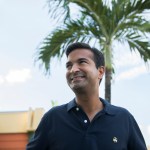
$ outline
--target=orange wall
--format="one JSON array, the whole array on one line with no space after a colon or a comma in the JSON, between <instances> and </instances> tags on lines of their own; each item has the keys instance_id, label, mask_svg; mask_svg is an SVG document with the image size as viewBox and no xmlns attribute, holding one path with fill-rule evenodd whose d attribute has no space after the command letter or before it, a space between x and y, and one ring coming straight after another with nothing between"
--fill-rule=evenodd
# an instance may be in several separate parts
<instances>
[{"instance_id":1,"label":"orange wall","mask_svg":"<svg viewBox=\"0 0 150 150\"><path fill-rule=\"evenodd\" d=\"M17 134L0 134L0 150L25 150L26 145L28 142L28 134L24 133L21 133Z\"/></svg>"}]
</instances>

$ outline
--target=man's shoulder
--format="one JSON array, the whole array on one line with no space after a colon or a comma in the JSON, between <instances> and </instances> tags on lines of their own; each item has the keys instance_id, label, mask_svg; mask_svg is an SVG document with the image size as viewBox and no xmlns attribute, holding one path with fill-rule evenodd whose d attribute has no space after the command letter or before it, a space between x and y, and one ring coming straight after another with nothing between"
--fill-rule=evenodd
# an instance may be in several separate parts
<instances>
[{"instance_id":1,"label":"man's shoulder","mask_svg":"<svg viewBox=\"0 0 150 150\"><path fill-rule=\"evenodd\" d=\"M68 103L60 105L57 106L54 106L45 113L46 116L57 115L61 115L67 112L67 109Z\"/></svg>"},{"instance_id":2,"label":"man's shoulder","mask_svg":"<svg viewBox=\"0 0 150 150\"><path fill-rule=\"evenodd\" d=\"M115 111L125 113L129 113L129 112L126 108L119 106L117 106L113 104L111 104L110 108L111 106L111 110L112 109Z\"/></svg>"},{"instance_id":3,"label":"man's shoulder","mask_svg":"<svg viewBox=\"0 0 150 150\"><path fill-rule=\"evenodd\" d=\"M120 106L112 105L111 104L112 109L113 109L119 113L131 114L130 113L126 108Z\"/></svg>"},{"instance_id":4,"label":"man's shoulder","mask_svg":"<svg viewBox=\"0 0 150 150\"><path fill-rule=\"evenodd\" d=\"M133 118L133 116L128 109L125 108L120 106L112 105L111 103L111 107L110 105L112 111L115 112L116 115L121 117L125 119L125 118L129 118L127 119L131 118L129 119Z\"/></svg>"},{"instance_id":5,"label":"man's shoulder","mask_svg":"<svg viewBox=\"0 0 150 150\"><path fill-rule=\"evenodd\" d=\"M111 104L106 100L102 100L106 107L107 107L107 111L113 114L118 115L124 115L129 116L132 114L129 112L130 111L125 108L120 106L113 105L115 104Z\"/></svg>"}]
</instances>

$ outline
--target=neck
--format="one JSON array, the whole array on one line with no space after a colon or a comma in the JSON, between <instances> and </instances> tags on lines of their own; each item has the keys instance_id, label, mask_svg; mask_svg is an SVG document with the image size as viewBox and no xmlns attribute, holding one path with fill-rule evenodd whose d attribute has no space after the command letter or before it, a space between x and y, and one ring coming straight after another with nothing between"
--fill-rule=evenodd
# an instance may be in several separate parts
<instances>
[{"instance_id":1,"label":"neck","mask_svg":"<svg viewBox=\"0 0 150 150\"><path fill-rule=\"evenodd\" d=\"M76 96L76 100L77 104L81 106L84 111L87 115L90 121L91 121L98 112L103 109L103 105L99 98L99 94L97 93L98 94L94 94L88 93L90 94L85 93L87 94L83 93L85 94L81 93L83 94L77 94Z\"/></svg>"}]
</instances>

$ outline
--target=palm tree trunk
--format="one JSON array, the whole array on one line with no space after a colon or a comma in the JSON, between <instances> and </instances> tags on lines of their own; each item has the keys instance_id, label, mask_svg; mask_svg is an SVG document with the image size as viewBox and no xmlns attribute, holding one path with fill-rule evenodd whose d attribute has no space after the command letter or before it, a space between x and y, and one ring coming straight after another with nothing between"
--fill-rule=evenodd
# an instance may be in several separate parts
<instances>
[{"instance_id":1,"label":"palm tree trunk","mask_svg":"<svg viewBox=\"0 0 150 150\"><path fill-rule=\"evenodd\" d=\"M106 67L105 74L105 99L109 101L108 102L112 103L111 102L111 73L112 73L111 69Z\"/></svg>"},{"instance_id":2,"label":"palm tree trunk","mask_svg":"<svg viewBox=\"0 0 150 150\"><path fill-rule=\"evenodd\" d=\"M108 102L112 103L111 102L111 86L112 72L112 52L111 45L112 47L111 42L111 41L109 38L106 42L105 47L105 54L104 52L105 60L105 68L106 66L105 71L105 99L109 101Z\"/></svg>"}]
</instances>

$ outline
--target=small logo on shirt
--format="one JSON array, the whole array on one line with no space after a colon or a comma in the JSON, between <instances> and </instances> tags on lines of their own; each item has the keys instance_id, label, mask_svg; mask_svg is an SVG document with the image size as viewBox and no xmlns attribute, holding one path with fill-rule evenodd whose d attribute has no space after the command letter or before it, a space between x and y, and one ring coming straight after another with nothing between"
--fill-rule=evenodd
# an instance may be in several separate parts
<instances>
[{"instance_id":1,"label":"small logo on shirt","mask_svg":"<svg viewBox=\"0 0 150 150\"><path fill-rule=\"evenodd\" d=\"M117 137L113 137L113 142L115 143L119 142L118 141Z\"/></svg>"}]
</instances>

